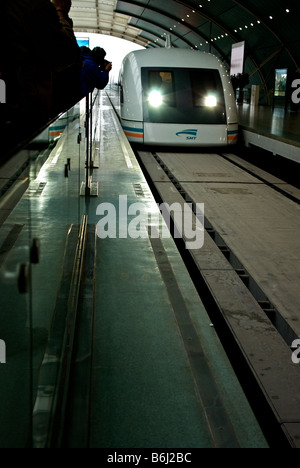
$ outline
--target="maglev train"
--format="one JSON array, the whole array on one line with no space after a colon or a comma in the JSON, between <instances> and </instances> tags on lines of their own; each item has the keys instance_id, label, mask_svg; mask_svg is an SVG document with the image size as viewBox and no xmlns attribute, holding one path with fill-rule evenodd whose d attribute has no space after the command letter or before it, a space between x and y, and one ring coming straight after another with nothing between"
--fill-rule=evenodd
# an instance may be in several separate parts
<instances>
[{"instance_id":1,"label":"maglev train","mask_svg":"<svg viewBox=\"0 0 300 468\"><path fill-rule=\"evenodd\" d=\"M167 48L165 49L150 49L132 52L126 56L122 64L120 75L119 109L122 126L130 142L149 145L202 147L232 145L238 142L238 120L235 96L230 77L221 61L215 55L187 49Z\"/></svg>"}]
</instances>

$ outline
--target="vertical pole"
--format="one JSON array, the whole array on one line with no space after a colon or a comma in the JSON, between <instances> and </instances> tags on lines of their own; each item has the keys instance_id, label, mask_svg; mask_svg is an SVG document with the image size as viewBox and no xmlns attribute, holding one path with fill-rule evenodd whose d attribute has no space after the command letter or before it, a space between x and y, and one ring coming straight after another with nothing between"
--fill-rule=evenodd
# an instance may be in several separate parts
<instances>
[{"instance_id":1,"label":"vertical pole","mask_svg":"<svg viewBox=\"0 0 300 468\"><path fill-rule=\"evenodd\" d=\"M91 93L90 96L90 167L92 170L93 166L93 93Z\"/></svg>"},{"instance_id":2,"label":"vertical pole","mask_svg":"<svg viewBox=\"0 0 300 468\"><path fill-rule=\"evenodd\" d=\"M85 190L86 196L90 196L89 183L89 155L90 147L89 143L90 135L90 129L89 131L90 125L90 99L89 94L86 98L86 186Z\"/></svg>"}]
</instances>

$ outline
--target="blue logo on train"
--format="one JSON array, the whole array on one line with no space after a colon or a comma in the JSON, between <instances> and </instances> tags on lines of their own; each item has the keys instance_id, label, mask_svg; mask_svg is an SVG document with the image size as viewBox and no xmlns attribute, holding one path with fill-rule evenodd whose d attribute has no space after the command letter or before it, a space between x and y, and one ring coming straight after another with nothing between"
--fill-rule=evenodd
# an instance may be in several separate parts
<instances>
[{"instance_id":1,"label":"blue logo on train","mask_svg":"<svg viewBox=\"0 0 300 468\"><path fill-rule=\"evenodd\" d=\"M189 129L176 133L176 136L180 137L182 136L186 136L187 138L185 139L190 140L196 140L198 132L198 130L196 129Z\"/></svg>"}]
</instances>

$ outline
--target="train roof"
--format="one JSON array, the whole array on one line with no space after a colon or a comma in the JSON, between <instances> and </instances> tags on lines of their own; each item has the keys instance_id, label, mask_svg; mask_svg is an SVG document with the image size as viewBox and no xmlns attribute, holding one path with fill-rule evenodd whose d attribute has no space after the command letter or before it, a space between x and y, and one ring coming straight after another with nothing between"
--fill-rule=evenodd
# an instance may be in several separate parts
<instances>
[{"instance_id":1,"label":"train roof","mask_svg":"<svg viewBox=\"0 0 300 468\"><path fill-rule=\"evenodd\" d=\"M124 62L128 61L135 61L136 65L141 68L144 67L173 67L180 68L184 67L193 68L202 68L221 69L224 71L225 67L221 60L212 54L193 50L174 48L158 48L156 49L150 49L135 51L130 53L125 57Z\"/></svg>"}]
</instances>

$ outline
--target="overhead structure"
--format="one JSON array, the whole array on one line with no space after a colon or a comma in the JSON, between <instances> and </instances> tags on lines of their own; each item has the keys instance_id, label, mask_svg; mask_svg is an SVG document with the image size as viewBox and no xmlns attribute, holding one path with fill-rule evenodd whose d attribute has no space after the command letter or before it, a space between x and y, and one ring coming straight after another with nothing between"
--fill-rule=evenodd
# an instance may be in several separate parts
<instances>
[{"instance_id":1,"label":"overhead structure","mask_svg":"<svg viewBox=\"0 0 300 468\"><path fill-rule=\"evenodd\" d=\"M229 68L231 55L232 45L239 42L246 41L246 51L245 71L258 85L267 83L274 68L287 68L295 72L300 69L299 27L298 23L300 16L300 3L293 0L263 0L188 0L184 1L174 0L74 0L71 14L75 24L75 30L101 33L123 38L147 47L165 47L166 37L170 34L173 47L190 48L213 53L221 58Z\"/></svg>"},{"instance_id":2,"label":"overhead structure","mask_svg":"<svg viewBox=\"0 0 300 468\"><path fill-rule=\"evenodd\" d=\"M109 35L127 40L138 44L145 47L148 46L149 41L141 35L142 31L134 26L130 26L130 18L126 15L115 12L115 0L73 0L71 14L74 24L74 28L76 32L82 32L95 33Z\"/></svg>"}]
</instances>

